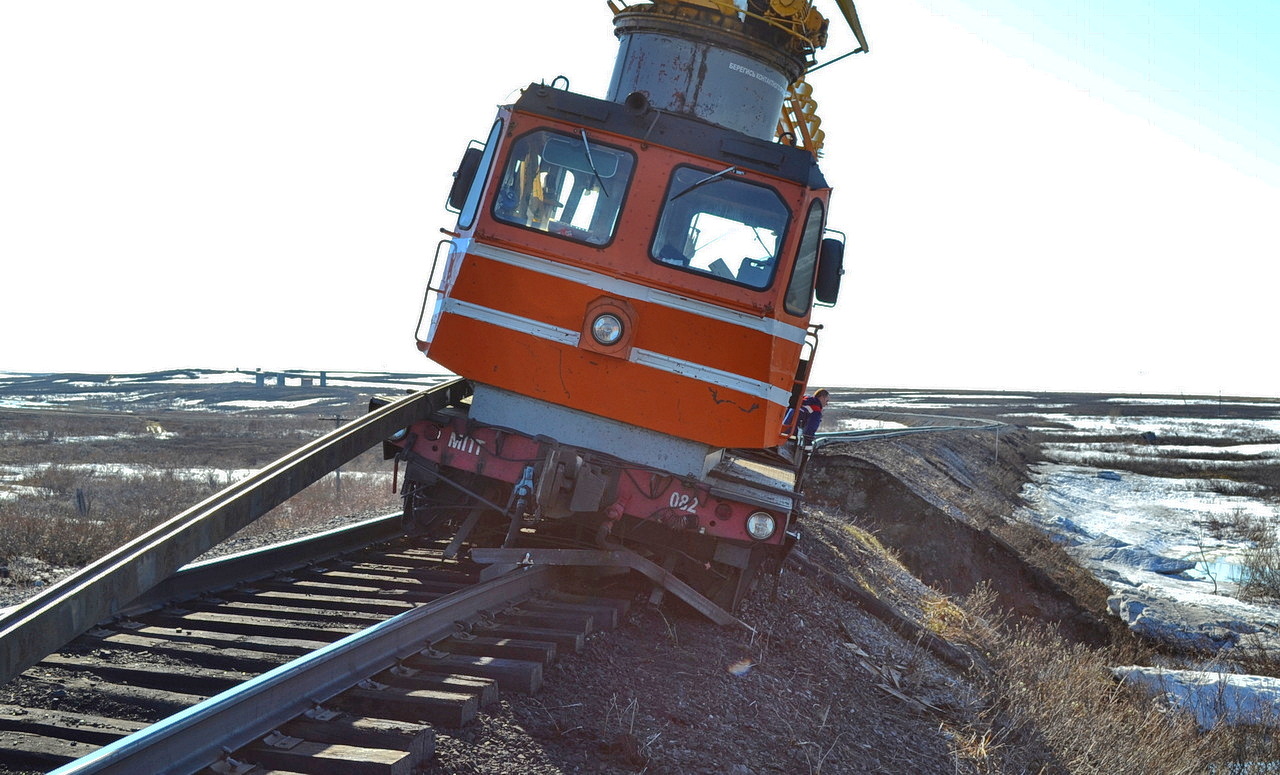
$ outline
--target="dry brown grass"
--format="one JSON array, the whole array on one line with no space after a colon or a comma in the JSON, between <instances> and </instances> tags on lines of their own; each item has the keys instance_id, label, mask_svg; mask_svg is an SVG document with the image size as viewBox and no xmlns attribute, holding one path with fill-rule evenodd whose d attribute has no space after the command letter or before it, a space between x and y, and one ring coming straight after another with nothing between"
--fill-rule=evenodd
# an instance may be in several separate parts
<instances>
[{"instance_id":1,"label":"dry brown grass","mask_svg":"<svg viewBox=\"0 0 1280 775\"><path fill-rule=\"evenodd\" d=\"M89 487L79 488L89 509L83 515L77 509L76 489L37 492L20 500L0 502L0 558L29 557L60 567L84 565L219 491L221 479L191 481L170 472L132 476L125 479L98 478ZM334 517L380 510L386 512L399 508L399 497L391 494L390 472L379 476L346 474L338 491L332 473L236 534L241 537L283 530L296 530L318 525Z\"/></svg>"},{"instance_id":2,"label":"dry brown grass","mask_svg":"<svg viewBox=\"0 0 1280 775\"><path fill-rule=\"evenodd\" d=\"M193 481L169 471L134 473L124 476L100 475L91 470L79 473L65 470L51 469L37 472L19 483L27 489L21 498L0 503L0 557L24 556L37 558L54 565L68 566L85 564L178 512L186 505L193 504L217 490L206 481Z\"/></svg>"},{"instance_id":3,"label":"dry brown grass","mask_svg":"<svg viewBox=\"0 0 1280 775\"><path fill-rule=\"evenodd\" d=\"M1280 600L1280 538L1274 524L1259 519L1238 515L1235 530L1253 540L1253 545L1242 553L1239 586L1242 596L1248 599Z\"/></svg>"},{"instance_id":4,"label":"dry brown grass","mask_svg":"<svg viewBox=\"0 0 1280 775\"><path fill-rule=\"evenodd\" d=\"M1048 461L1122 471L1145 476L1194 480L1200 489L1225 495L1275 498L1280 497L1280 468L1270 460L1248 453L1193 453L1180 450L1175 454L1142 458L1123 453L1124 445L1116 444L1116 452L1099 451L1091 453L1062 453L1050 449L1044 456Z\"/></svg>"},{"instance_id":5,"label":"dry brown grass","mask_svg":"<svg viewBox=\"0 0 1280 775\"><path fill-rule=\"evenodd\" d=\"M1280 758L1267 730L1216 729L1204 734L1190 715L1165 707L1159 699L1117 682L1110 670L1114 665L1148 663L1156 656L1133 639L1124 639L1124 645L1099 648L1067 640L1048 622L1032 623L1002 611L991 583L981 583L973 593L963 598L949 597L905 583L893 583L896 563L876 540L861 530L823 531L814 519L805 549L831 563L847 562L867 576L866 586L883 597L893 597L896 610L914 617L924 629L964 648L974 659L963 679L973 693L974 701L951 705L938 721L960 772L1006 775L1029 773L1041 775L1202 774L1232 762ZM825 538L833 539L840 552L816 545Z\"/></svg>"},{"instance_id":6,"label":"dry brown grass","mask_svg":"<svg viewBox=\"0 0 1280 775\"><path fill-rule=\"evenodd\" d=\"M356 475L350 472L342 475L340 485L333 473L327 476L238 532L237 537L257 535L283 530L301 530L321 524L335 517L371 512L388 513L401 507L400 496L391 492L392 474L388 471L376 475L370 474Z\"/></svg>"},{"instance_id":7,"label":"dry brown grass","mask_svg":"<svg viewBox=\"0 0 1280 775\"><path fill-rule=\"evenodd\" d=\"M248 470L256 469L329 430L333 424L290 418L241 417L182 413L156 421L129 414L64 416L52 413L39 422L26 415L5 426L13 436L0 447L0 463L18 467L21 473L6 482L16 497L0 500L0 563L26 557L63 568L86 564L169 518L211 496ZM390 472L377 450L372 450L344 466L340 493L331 474L240 532L242 536L305 528L339 516L398 508L398 498L391 495Z\"/></svg>"},{"instance_id":8,"label":"dry brown grass","mask_svg":"<svg viewBox=\"0 0 1280 775\"><path fill-rule=\"evenodd\" d=\"M1191 715L1165 706L1145 693L1119 683L1108 669L1113 665L1130 663L1136 655L1068 643L1048 625L1004 620L994 612L994 595L985 587L962 601L967 615L956 635L983 649L990 670L981 678L987 702L976 722L956 732L956 756L974 764L979 772L1000 773L1016 772L1089 774L1156 773L1163 775L1200 775L1245 758L1275 760L1280 754L1269 730L1216 728L1203 733Z\"/></svg>"}]
</instances>

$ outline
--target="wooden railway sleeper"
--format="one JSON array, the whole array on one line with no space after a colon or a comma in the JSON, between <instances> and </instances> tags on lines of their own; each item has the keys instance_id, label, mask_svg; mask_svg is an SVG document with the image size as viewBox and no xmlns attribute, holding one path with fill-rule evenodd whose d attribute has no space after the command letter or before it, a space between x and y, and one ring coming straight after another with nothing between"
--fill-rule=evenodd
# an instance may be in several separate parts
<instances>
[{"instance_id":1,"label":"wooden railway sleeper","mask_svg":"<svg viewBox=\"0 0 1280 775\"><path fill-rule=\"evenodd\" d=\"M481 707L496 700L499 681L507 690L535 692L540 688L542 671L558 651L558 642L568 643L568 648L581 647L583 631L551 630L535 633L536 639L514 637L508 633L477 635L465 620L439 618L437 633L420 640L436 653L432 670L420 670L406 663L373 674L363 688L350 689L326 700L327 705L344 711L342 720L323 722L315 716L322 694L302 692L299 697L306 705L293 720L276 721L275 732L305 741L305 747L322 761L331 754L331 766L337 766L336 745L359 749L406 750L407 741L360 739L370 725L396 725L392 732L403 737L405 730L426 716L441 724L463 724ZM285 654L273 644L297 633L261 636L238 626L225 633L197 630L203 626L213 626L228 615L215 612L191 614L189 620L174 616L181 610L175 606L163 614L147 614L167 621L169 626L156 626L155 622L122 621L110 628L100 628L92 634L100 640L117 639L116 643L104 643L108 648L167 648L181 659L183 642L198 646L188 652L200 660L212 648L228 655L221 669L252 673L285 662ZM247 748L236 748L234 757L220 759L230 772L233 762L265 762L261 757L247 753L272 747L259 740ZM385 760L385 754L364 761L372 772L395 771L400 759ZM538 597L520 617L536 616L535 611L554 601ZM308 649L327 648L325 643L289 639L289 643ZM259 617L233 616L238 623L267 626ZM511 577L549 577L544 570L534 569ZM222 680L217 670L199 673L199 680ZM572 604L566 609L573 613L592 613ZM510 624L493 620L495 628L512 628ZM281 705L282 692L273 692L275 705ZM262 709L256 715L261 719L276 708ZM125 772L170 770L144 767ZM111 746L111 739L102 739L93 744ZM516 599L537 597L534 592L519 595ZM346 596L334 590L330 596L335 600ZM268 590L262 593L272 597L283 590ZM495 600L494 611L506 607ZM84 749L67 751L80 756ZM360 721L366 715L380 718ZM281 659L267 658L278 652ZM212 685L200 693L216 690ZM173 762L186 754L168 758ZM346 772L357 772L361 769L342 769ZM472 676L493 675L492 679ZM327 723L334 728L319 729ZM465 614L475 616L475 608Z\"/></svg>"}]
</instances>

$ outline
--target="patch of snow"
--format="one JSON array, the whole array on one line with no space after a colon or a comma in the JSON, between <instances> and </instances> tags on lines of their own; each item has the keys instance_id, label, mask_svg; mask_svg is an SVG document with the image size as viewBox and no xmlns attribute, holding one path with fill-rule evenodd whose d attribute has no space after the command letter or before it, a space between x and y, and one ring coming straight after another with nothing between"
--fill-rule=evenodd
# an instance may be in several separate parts
<instances>
[{"instance_id":1,"label":"patch of snow","mask_svg":"<svg viewBox=\"0 0 1280 775\"><path fill-rule=\"evenodd\" d=\"M116 396L116 400L127 403L132 403L144 400L160 397L165 397L164 393L155 392L145 393L142 392L130 394L120 395Z\"/></svg>"},{"instance_id":2,"label":"patch of snow","mask_svg":"<svg viewBox=\"0 0 1280 775\"><path fill-rule=\"evenodd\" d=\"M153 393L86 392L73 392L75 393L45 395L13 396L6 398L0 398L0 406L6 406L14 408L48 408L77 403L88 400L125 402L126 403L152 398L161 394Z\"/></svg>"},{"instance_id":3,"label":"patch of snow","mask_svg":"<svg viewBox=\"0 0 1280 775\"><path fill-rule=\"evenodd\" d=\"M1002 406L1012 402L1034 402L1036 397L1016 394L957 394L935 393L906 393L891 391L886 391L864 396L853 394L837 403L844 405L882 404L886 406L898 406L909 404L914 408L919 408L923 404L931 404L947 408L954 408L958 405L970 406L979 401L988 402L980 405ZM1036 406L1046 406L1037 402Z\"/></svg>"},{"instance_id":4,"label":"patch of snow","mask_svg":"<svg viewBox=\"0 0 1280 775\"><path fill-rule=\"evenodd\" d=\"M860 401L850 401L840 402L840 405L863 409L880 408L887 410L898 410L909 409L913 411L926 410L953 411L958 408L970 409L975 408L994 408L1006 413L1012 410L1005 401L986 402L965 400L950 402L926 400L909 397L896 397L890 400L879 399ZM1049 407L1045 404L1037 404L1036 407ZM1064 404L1062 408L1069 406Z\"/></svg>"},{"instance_id":5,"label":"patch of snow","mask_svg":"<svg viewBox=\"0 0 1280 775\"><path fill-rule=\"evenodd\" d=\"M1242 646L1252 649L1261 648L1271 651L1278 645L1275 631L1280 622L1280 615L1270 606L1255 605L1212 592L1212 587L1204 582L1164 576L1160 581L1138 583L1108 598L1108 609L1138 634L1181 649L1210 652ZM1141 573L1130 573L1126 580L1130 583L1141 582Z\"/></svg>"},{"instance_id":6,"label":"patch of snow","mask_svg":"<svg viewBox=\"0 0 1280 775\"><path fill-rule=\"evenodd\" d=\"M216 407L224 407L254 409L263 409L286 410L298 409L318 403L331 400L326 397L288 401L244 400L225 401L217 403Z\"/></svg>"},{"instance_id":7,"label":"patch of snow","mask_svg":"<svg viewBox=\"0 0 1280 775\"><path fill-rule=\"evenodd\" d=\"M949 402L944 405L953 407L958 403L966 403L980 400L985 401L1005 402L1016 401L1035 401L1034 396L1011 394L953 393L944 393L926 393L906 394L901 396L903 401L913 403L920 401Z\"/></svg>"},{"instance_id":8,"label":"patch of snow","mask_svg":"<svg viewBox=\"0 0 1280 775\"><path fill-rule=\"evenodd\" d=\"M184 375L178 376L170 375L161 379L146 379L145 381L150 384L208 385L216 385L241 383L252 384L257 380L253 372L203 372L193 372L190 376Z\"/></svg>"},{"instance_id":9,"label":"patch of snow","mask_svg":"<svg viewBox=\"0 0 1280 775\"><path fill-rule=\"evenodd\" d=\"M437 375L409 378L392 378L378 379L366 374L352 377L345 377L329 373L328 379L331 384L337 383L345 387L354 387L385 391L400 388L408 390L418 390L438 384L453 378L447 375L435 376Z\"/></svg>"},{"instance_id":10,"label":"patch of snow","mask_svg":"<svg viewBox=\"0 0 1280 775\"><path fill-rule=\"evenodd\" d=\"M1236 725L1275 724L1280 703L1280 678L1206 671L1174 670L1135 666L1113 668L1113 674L1123 681L1147 689L1150 693L1162 695L1169 704L1186 710L1194 715L1201 728L1207 730L1219 724Z\"/></svg>"},{"instance_id":11,"label":"patch of snow","mask_svg":"<svg viewBox=\"0 0 1280 775\"><path fill-rule=\"evenodd\" d=\"M228 469L208 467L193 467L173 468L153 466L142 464L104 463L58 464L58 470L84 474L86 478L95 477L124 479L150 477L173 477L177 479L206 481L215 486L224 487L247 478L261 470L252 468ZM20 490L34 494L42 492L41 488L20 486L12 484L52 468L54 464L39 463L24 466L0 465L0 485L8 484L8 490ZM364 472L360 471L342 471L342 476L352 481L391 479L391 471ZM325 475L331 477L333 472Z\"/></svg>"},{"instance_id":12,"label":"patch of snow","mask_svg":"<svg viewBox=\"0 0 1280 775\"><path fill-rule=\"evenodd\" d=\"M1128 396L1119 396L1102 399L1106 403L1127 404L1149 406L1160 406L1164 405L1177 406L1221 406L1228 405L1235 407L1270 408L1280 410L1280 401L1274 402L1261 402L1239 401L1228 398L1210 398L1206 397L1192 398L1152 397Z\"/></svg>"},{"instance_id":13,"label":"patch of snow","mask_svg":"<svg viewBox=\"0 0 1280 775\"><path fill-rule=\"evenodd\" d=\"M1047 458L1057 463L1080 466L1104 464L1117 468L1124 468L1126 463L1143 464L1161 460L1164 456L1142 454L1139 449L1127 450L1113 450L1094 448L1089 448L1085 445L1062 445L1048 444L1043 447ZM1206 456L1197 455L1183 458L1171 457L1166 460L1171 465L1192 466L1197 464L1213 470L1218 476L1211 478L1223 479L1231 468L1240 468L1256 466L1259 462L1270 462L1271 458L1262 457L1240 460L1224 459Z\"/></svg>"},{"instance_id":14,"label":"patch of snow","mask_svg":"<svg viewBox=\"0 0 1280 775\"><path fill-rule=\"evenodd\" d=\"M1043 450L1064 455L1104 454L1113 455L1119 459L1144 460L1155 458L1178 458L1188 456L1205 459L1212 459L1215 465L1250 461L1217 460L1221 457L1249 456L1262 459L1280 456L1280 444L1266 443L1235 444L1226 446L1194 445L1139 445L1107 442L1097 443L1070 443L1061 441L1041 445Z\"/></svg>"},{"instance_id":15,"label":"patch of snow","mask_svg":"<svg viewBox=\"0 0 1280 775\"><path fill-rule=\"evenodd\" d=\"M1155 554L1141 547L1130 545L1110 536L1104 535L1072 547L1075 557L1094 563L1103 563L1119 565L1123 567L1163 574L1175 574L1196 568L1196 560L1175 559Z\"/></svg>"},{"instance_id":16,"label":"patch of snow","mask_svg":"<svg viewBox=\"0 0 1280 775\"><path fill-rule=\"evenodd\" d=\"M891 421L878 420L858 418L841 419L833 430L838 432L868 430L895 429L910 427L902 423Z\"/></svg>"},{"instance_id":17,"label":"patch of snow","mask_svg":"<svg viewBox=\"0 0 1280 775\"><path fill-rule=\"evenodd\" d=\"M19 485L4 485L0 492L0 499L7 500L22 498L38 497L47 495L47 491L41 488Z\"/></svg>"},{"instance_id":18,"label":"patch of snow","mask_svg":"<svg viewBox=\"0 0 1280 775\"><path fill-rule=\"evenodd\" d=\"M31 397L36 400L55 403L64 403L84 400L87 399L112 399L116 398L121 394L110 392L76 392L78 393L59 394Z\"/></svg>"},{"instance_id":19,"label":"patch of snow","mask_svg":"<svg viewBox=\"0 0 1280 775\"><path fill-rule=\"evenodd\" d=\"M1111 417L1074 415L1062 413L1037 413L1024 416L1059 425L1065 425L1077 432L1083 431L1095 434L1119 434L1139 436L1145 433L1154 433L1156 438L1178 436L1199 436L1247 441L1262 438L1270 439L1280 437L1280 419L1193 418L1195 419L1146 416L1123 416ZM1044 427L1037 429L1048 434L1072 433L1061 429Z\"/></svg>"},{"instance_id":20,"label":"patch of snow","mask_svg":"<svg viewBox=\"0 0 1280 775\"><path fill-rule=\"evenodd\" d=\"M0 398L0 408L47 408L53 406L51 403L31 398L21 397L10 397L6 398Z\"/></svg>"},{"instance_id":21,"label":"patch of snow","mask_svg":"<svg viewBox=\"0 0 1280 775\"><path fill-rule=\"evenodd\" d=\"M1045 431L1055 440L1043 448L1052 462L1036 465L1023 493L1026 505L1016 516L1039 526L1112 590L1108 608L1137 632L1168 644L1212 651L1240 647L1273 649L1280 647L1280 608L1239 600L1240 561L1251 544L1244 536L1231 535L1230 526L1239 523L1280 523L1276 505L1260 498L1214 491L1234 468L1280 458L1280 444L1275 444L1280 419L1190 419L1154 416L1108 417L1045 413L1039 418L1075 429L1071 431ZM1173 463L1204 466L1202 478L1177 478L1140 475L1123 470L1126 461L1148 462L1166 456ZM1220 447L1208 445L1159 445L1158 438L1176 435L1242 442ZM1132 436L1134 444L1090 441L1097 434ZM1247 461L1215 459L1214 454L1253 456ZM1139 441L1146 431L1156 434L1157 443L1150 446ZM1118 472L1103 478L1102 464ZM1251 492L1232 482L1232 492Z\"/></svg>"},{"instance_id":22,"label":"patch of snow","mask_svg":"<svg viewBox=\"0 0 1280 775\"><path fill-rule=\"evenodd\" d=\"M255 473L258 469L227 469L204 467L178 468L165 468L147 465L112 463L76 463L58 465L59 470L82 474L87 478L99 476L125 479L132 478L172 476L179 479L192 480L209 480L219 486L225 486ZM23 466L0 466L0 481L17 482L52 468L54 464L39 463ZM30 492L41 493L41 488L25 488Z\"/></svg>"},{"instance_id":23,"label":"patch of snow","mask_svg":"<svg viewBox=\"0 0 1280 775\"><path fill-rule=\"evenodd\" d=\"M1156 477L1127 473L1118 480L1100 479L1095 468L1047 463L1032 468L1032 480L1022 493L1028 505L1022 516L1048 527L1064 521L1075 527L1070 532L1078 533L1076 543L1106 535L1123 540L1127 545L1140 545L1158 554L1184 558L1216 544L1207 534L1209 521L1226 521L1238 514L1264 519L1274 518L1274 508L1256 499L1218 493L1203 488L1201 480Z\"/></svg>"}]
</instances>

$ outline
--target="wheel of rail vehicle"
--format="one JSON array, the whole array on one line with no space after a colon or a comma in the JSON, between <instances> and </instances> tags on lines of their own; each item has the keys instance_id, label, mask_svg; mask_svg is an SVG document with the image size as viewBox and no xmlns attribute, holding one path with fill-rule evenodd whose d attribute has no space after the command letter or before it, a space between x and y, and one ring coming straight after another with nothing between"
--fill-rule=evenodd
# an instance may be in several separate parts
<instances>
[{"instance_id":1,"label":"wheel of rail vehicle","mask_svg":"<svg viewBox=\"0 0 1280 775\"><path fill-rule=\"evenodd\" d=\"M744 598L751 592L759 578L759 570L765 559L764 553L759 550L752 550L746 568L741 568L713 560L700 563L683 556L677 565L676 574L713 602L730 612L736 611Z\"/></svg>"},{"instance_id":2,"label":"wheel of rail vehicle","mask_svg":"<svg viewBox=\"0 0 1280 775\"><path fill-rule=\"evenodd\" d=\"M402 487L403 510L403 530L408 535L436 539L453 537L465 526L468 532L477 538L500 529L505 531L507 519L489 504L500 504L506 501L509 489L492 480L472 475L461 475L452 484L437 478L433 481L418 479L407 479Z\"/></svg>"}]
</instances>

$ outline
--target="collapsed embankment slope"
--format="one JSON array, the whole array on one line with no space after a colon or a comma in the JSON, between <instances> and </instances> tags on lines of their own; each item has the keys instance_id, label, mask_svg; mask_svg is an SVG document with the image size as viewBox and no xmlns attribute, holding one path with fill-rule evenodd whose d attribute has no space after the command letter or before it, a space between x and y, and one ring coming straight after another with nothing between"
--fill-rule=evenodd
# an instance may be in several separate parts
<instances>
[{"instance_id":1,"label":"collapsed embankment slope","mask_svg":"<svg viewBox=\"0 0 1280 775\"><path fill-rule=\"evenodd\" d=\"M1053 623L1066 638L1100 647L1130 637L1115 619L1104 616L1108 591L1040 532L1009 518L1020 504L1019 494L1028 476L1028 467L1036 457L1035 443L1028 432L1009 428L997 435L991 432L951 432L830 445L814 458L809 470L806 491L814 501L834 506L895 551L904 564L925 583L949 595L967 595L983 583L995 590L1001 607L1029 619Z\"/></svg>"}]
</instances>

